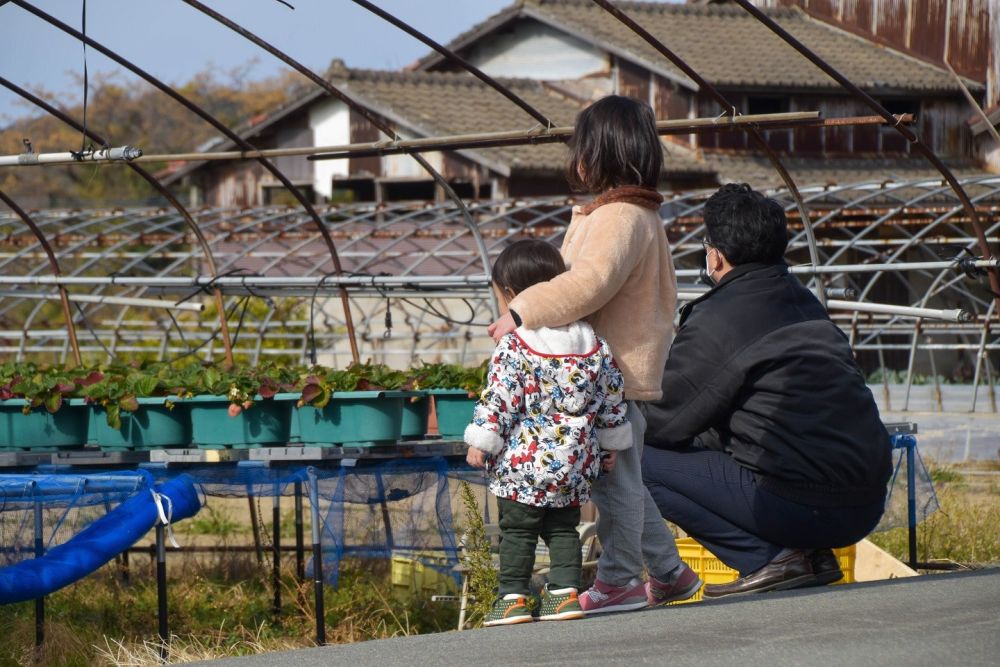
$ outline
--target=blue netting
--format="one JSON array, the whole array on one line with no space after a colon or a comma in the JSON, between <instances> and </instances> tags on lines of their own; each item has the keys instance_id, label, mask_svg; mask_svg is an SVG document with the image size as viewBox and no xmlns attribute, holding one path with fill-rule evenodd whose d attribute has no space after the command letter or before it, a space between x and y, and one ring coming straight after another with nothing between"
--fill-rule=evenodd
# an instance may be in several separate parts
<instances>
[{"instance_id":1,"label":"blue netting","mask_svg":"<svg viewBox=\"0 0 1000 667\"><path fill-rule=\"evenodd\" d=\"M922 522L940 508L931 476L921 458L915 437L911 435L892 435L894 463L886 504L886 510L876 530L881 531L909 526L907 451L912 447L914 463L914 481L913 494L915 501L915 513L914 518L916 523Z\"/></svg>"},{"instance_id":2,"label":"blue netting","mask_svg":"<svg viewBox=\"0 0 1000 667\"><path fill-rule=\"evenodd\" d=\"M111 511L127 499L141 492L146 492L153 484L153 477L146 471L126 471L111 473L89 474L57 474L45 473L0 475L0 568L35 556L36 525L40 528L43 547L47 550L66 541L88 524Z\"/></svg>"},{"instance_id":3,"label":"blue netting","mask_svg":"<svg viewBox=\"0 0 1000 667\"><path fill-rule=\"evenodd\" d=\"M193 478L206 504L214 497L280 498L283 508L288 509L295 491L302 493L308 526L313 491L320 521L325 580L336 585L343 558L388 558L399 554L447 572L459 561L453 526L451 476L466 469L464 462L451 469L446 458L434 457L383 461L361 460L346 466L269 465L253 462L172 467L154 464L142 465L139 470L96 474L73 474L52 470L44 474L0 475L0 568L35 557L35 517L41 513L46 551L69 540L134 495L184 474ZM270 539L270 530L259 533L265 541ZM306 549L310 550L311 540L307 530Z\"/></svg>"}]
</instances>

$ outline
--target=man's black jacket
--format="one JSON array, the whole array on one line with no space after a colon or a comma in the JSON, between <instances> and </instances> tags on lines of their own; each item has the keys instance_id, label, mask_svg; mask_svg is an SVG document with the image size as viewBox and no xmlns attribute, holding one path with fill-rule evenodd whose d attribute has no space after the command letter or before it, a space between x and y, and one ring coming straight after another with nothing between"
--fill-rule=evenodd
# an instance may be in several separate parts
<instances>
[{"instance_id":1,"label":"man's black jacket","mask_svg":"<svg viewBox=\"0 0 1000 667\"><path fill-rule=\"evenodd\" d=\"M671 349L662 381L663 399L648 404L646 445L673 450L693 445L726 451L742 465L756 473L761 487L791 500L818 506L860 506L884 498L891 465L891 442L844 333L834 325L814 295L789 274L785 264L748 264L734 267L713 290L682 308L679 329Z\"/></svg>"}]
</instances>

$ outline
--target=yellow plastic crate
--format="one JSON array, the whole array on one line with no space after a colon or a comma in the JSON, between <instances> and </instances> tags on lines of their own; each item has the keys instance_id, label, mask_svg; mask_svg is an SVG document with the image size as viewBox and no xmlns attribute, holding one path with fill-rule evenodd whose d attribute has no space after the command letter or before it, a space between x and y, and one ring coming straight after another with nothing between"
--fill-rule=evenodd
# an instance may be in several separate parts
<instances>
[{"instance_id":1,"label":"yellow plastic crate","mask_svg":"<svg viewBox=\"0 0 1000 667\"><path fill-rule=\"evenodd\" d=\"M432 595L456 594L457 588L454 578L417 559L404 556L391 556L391 591L394 600L405 603L412 600L429 601ZM447 559L443 555L439 554L420 554L423 561L427 561L447 567Z\"/></svg>"},{"instance_id":2,"label":"yellow plastic crate","mask_svg":"<svg viewBox=\"0 0 1000 667\"><path fill-rule=\"evenodd\" d=\"M738 572L727 566L702 545L692 538L677 538L676 542L681 559L698 574L705 584L722 584L732 582L738 578ZM856 553L856 545L833 550L844 573L844 577L839 583L851 583L855 581L854 572ZM700 588L694 596L686 600L671 604L683 604L702 600L702 592Z\"/></svg>"}]
</instances>

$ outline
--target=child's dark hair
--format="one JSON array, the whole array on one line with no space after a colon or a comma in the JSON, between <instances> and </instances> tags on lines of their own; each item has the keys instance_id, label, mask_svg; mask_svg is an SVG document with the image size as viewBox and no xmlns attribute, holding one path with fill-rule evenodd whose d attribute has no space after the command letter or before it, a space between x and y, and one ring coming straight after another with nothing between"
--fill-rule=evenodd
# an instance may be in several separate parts
<instances>
[{"instance_id":1,"label":"child's dark hair","mask_svg":"<svg viewBox=\"0 0 1000 667\"><path fill-rule=\"evenodd\" d=\"M505 248L498 257L493 265L492 278L494 284L501 289L508 289L517 294L535 284L545 282L566 271L564 260L558 250L551 244L545 241L536 239L524 239L516 242Z\"/></svg>"},{"instance_id":2,"label":"child's dark hair","mask_svg":"<svg viewBox=\"0 0 1000 667\"><path fill-rule=\"evenodd\" d=\"M611 95L598 100L578 114L573 134L568 143L570 153L567 169L567 178L572 188L592 193L599 193L617 186L632 185L656 188L663 163L663 147L656 130L655 114L649 105L633 98Z\"/></svg>"}]
</instances>

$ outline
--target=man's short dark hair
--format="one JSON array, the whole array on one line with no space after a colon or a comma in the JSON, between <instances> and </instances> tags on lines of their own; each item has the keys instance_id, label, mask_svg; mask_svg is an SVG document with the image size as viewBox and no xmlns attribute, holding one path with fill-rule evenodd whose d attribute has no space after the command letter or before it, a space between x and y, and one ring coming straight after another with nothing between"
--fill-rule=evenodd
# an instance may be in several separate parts
<instances>
[{"instance_id":1,"label":"man's short dark hair","mask_svg":"<svg viewBox=\"0 0 1000 667\"><path fill-rule=\"evenodd\" d=\"M517 294L535 284L547 281L566 271L566 266L558 249L550 243L537 239L525 239L516 242L505 248L498 257L493 265L492 278L494 284L502 289L509 289Z\"/></svg>"},{"instance_id":2,"label":"man's short dark hair","mask_svg":"<svg viewBox=\"0 0 1000 667\"><path fill-rule=\"evenodd\" d=\"M629 97L611 95L596 101L578 114L573 133L568 143L570 154L567 166L567 179L574 189L597 194L617 186L634 185L656 188L663 162L663 147L656 130L655 114L648 104Z\"/></svg>"},{"instance_id":3,"label":"man's short dark hair","mask_svg":"<svg viewBox=\"0 0 1000 667\"><path fill-rule=\"evenodd\" d=\"M783 207L777 202L750 188L748 184L729 183L723 186L706 201L702 212L706 228L706 242L720 251L732 266L750 263L776 263L782 260L788 243L787 221Z\"/></svg>"}]
</instances>

